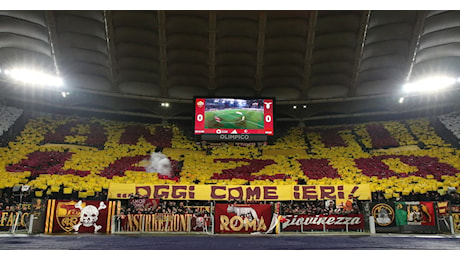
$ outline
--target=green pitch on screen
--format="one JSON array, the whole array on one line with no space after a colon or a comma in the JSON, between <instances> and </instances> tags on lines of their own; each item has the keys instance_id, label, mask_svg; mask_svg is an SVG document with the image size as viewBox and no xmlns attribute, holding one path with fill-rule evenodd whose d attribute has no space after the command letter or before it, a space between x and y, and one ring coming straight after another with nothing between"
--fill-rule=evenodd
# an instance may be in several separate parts
<instances>
[{"instance_id":1,"label":"green pitch on screen","mask_svg":"<svg viewBox=\"0 0 460 260\"><path fill-rule=\"evenodd\" d=\"M225 109L227 110L213 111L206 111L205 114L206 121L205 122L205 128L216 129L214 128L231 129L264 129L264 110L256 110L234 109Z\"/></svg>"}]
</instances>

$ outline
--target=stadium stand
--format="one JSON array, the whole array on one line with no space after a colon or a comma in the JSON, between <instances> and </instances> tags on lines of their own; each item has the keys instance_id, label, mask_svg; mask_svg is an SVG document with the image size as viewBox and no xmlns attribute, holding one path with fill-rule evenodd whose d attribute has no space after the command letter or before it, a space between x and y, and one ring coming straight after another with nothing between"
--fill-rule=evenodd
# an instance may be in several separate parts
<instances>
[{"instance_id":1,"label":"stadium stand","mask_svg":"<svg viewBox=\"0 0 460 260\"><path fill-rule=\"evenodd\" d=\"M457 142L460 138L460 111L457 111L438 116L438 118L443 125L457 138Z\"/></svg>"},{"instance_id":2,"label":"stadium stand","mask_svg":"<svg viewBox=\"0 0 460 260\"><path fill-rule=\"evenodd\" d=\"M14 126L16 121L23 115L23 109L18 108L9 106L0 106L0 146L4 146L14 137L14 133L12 133L16 130L12 128Z\"/></svg>"},{"instance_id":3,"label":"stadium stand","mask_svg":"<svg viewBox=\"0 0 460 260\"><path fill-rule=\"evenodd\" d=\"M0 109L0 136L1 136L12 127L17 119L22 115L23 111L23 110L18 108L6 106L1 106Z\"/></svg>"},{"instance_id":4,"label":"stadium stand","mask_svg":"<svg viewBox=\"0 0 460 260\"><path fill-rule=\"evenodd\" d=\"M444 196L449 187L459 188L460 165L458 151L439 137L427 118L422 118L398 121L387 121L338 126L296 127L289 130L288 134L276 140L273 145L257 146L241 146L230 143L219 146L199 145L190 140L176 125L145 124L107 120L103 119L53 115L53 116L32 118L15 140L2 149L1 176L0 187L4 189L20 185L30 185L37 197L74 196L82 198L93 197L107 191L111 182L120 183L187 184L258 185L274 184L281 185L306 184L310 185L357 184L370 183L372 192L382 192L387 199L408 196L412 193L436 192ZM157 147L162 147L164 152L171 160L175 174L174 178L164 178L160 175L145 173L146 159Z\"/></svg>"}]
</instances>

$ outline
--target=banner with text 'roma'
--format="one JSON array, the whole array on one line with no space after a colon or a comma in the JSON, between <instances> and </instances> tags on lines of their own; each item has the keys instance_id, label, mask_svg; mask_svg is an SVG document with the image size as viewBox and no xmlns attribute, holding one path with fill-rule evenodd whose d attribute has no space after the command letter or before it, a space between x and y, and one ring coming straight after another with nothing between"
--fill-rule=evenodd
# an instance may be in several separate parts
<instances>
[{"instance_id":1,"label":"banner with text 'roma'","mask_svg":"<svg viewBox=\"0 0 460 260\"><path fill-rule=\"evenodd\" d=\"M176 200L208 200L229 201L233 200L244 201L272 201L295 200L340 200L352 198L356 198L360 200L370 200L371 196L370 185L366 184L354 185L182 185L140 184L131 184L111 183L109 187L108 199L129 199L130 195L137 194L153 199Z\"/></svg>"},{"instance_id":2,"label":"banner with text 'roma'","mask_svg":"<svg viewBox=\"0 0 460 260\"><path fill-rule=\"evenodd\" d=\"M215 204L214 224L214 231L217 233L243 233L262 232L266 232L270 226L272 215L272 208L270 204Z\"/></svg>"}]
</instances>

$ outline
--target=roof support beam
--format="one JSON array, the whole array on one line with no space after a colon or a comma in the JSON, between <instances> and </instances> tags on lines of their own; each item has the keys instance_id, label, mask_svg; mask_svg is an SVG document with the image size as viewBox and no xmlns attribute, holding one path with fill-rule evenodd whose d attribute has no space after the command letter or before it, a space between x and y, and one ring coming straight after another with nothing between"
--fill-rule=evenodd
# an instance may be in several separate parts
<instances>
[{"instance_id":1,"label":"roof support beam","mask_svg":"<svg viewBox=\"0 0 460 260\"><path fill-rule=\"evenodd\" d=\"M308 94L308 90L310 87L311 64L315 38L316 25L317 21L318 11L311 11L310 14L308 24L308 34L306 40L305 58L304 73L304 84L302 85L306 86L301 90L301 98L306 99Z\"/></svg>"},{"instance_id":2,"label":"roof support beam","mask_svg":"<svg viewBox=\"0 0 460 260\"><path fill-rule=\"evenodd\" d=\"M115 48L116 48L114 41L115 36L113 22L113 11L103 11L105 28L106 38L108 57L109 69L111 85L113 92L119 92L118 79L116 56Z\"/></svg>"},{"instance_id":3,"label":"roof support beam","mask_svg":"<svg viewBox=\"0 0 460 260\"><path fill-rule=\"evenodd\" d=\"M367 33L369 21L370 19L371 11L367 10L368 11L362 11L361 17L360 20L360 28L358 34L358 44L356 48L354 61L353 66L353 72L352 76L353 78L350 86L349 87L348 96L351 97L355 96L356 94L357 81L360 69L361 63L361 59L363 52L365 44Z\"/></svg>"},{"instance_id":4,"label":"roof support beam","mask_svg":"<svg viewBox=\"0 0 460 260\"><path fill-rule=\"evenodd\" d=\"M61 76L60 65L59 67L60 60L59 43L58 39L58 35L56 25L56 20L54 15L54 11L45 11L45 17L47 26L50 45L51 51L52 56L55 67L55 71L57 76Z\"/></svg>"},{"instance_id":5,"label":"roof support beam","mask_svg":"<svg viewBox=\"0 0 460 260\"><path fill-rule=\"evenodd\" d=\"M417 11L416 17L416 21L414 26L413 33L410 44L409 49L409 53L408 62L408 68L406 76L406 82L410 80L414 64L415 64L416 56L418 48L421 35L423 31L425 21L428 11Z\"/></svg>"},{"instance_id":6,"label":"roof support beam","mask_svg":"<svg viewBox=\"0 0 460 260\"><path fill-rule=\"evenodd\" d=\"M264 64L264 60L265 38L265 34L267 18L267 15L265 11L261 11L260 10L259 15L258 39L257 56L256 79L256 92L260 95L262 88L263 70Z\"/></svg>"},{"instance_id":7,"label":"roof support beam","mask_svg":"<svg viewBox=\"0 0 460 260\"><path fill-rule=\"evenodd\" d=\"M157 10L158 26L159 49L159 53L160 57L159 56L160 64L160 85L161 89L162 97L166 97L168 96L167 85L166 86L167 80L167 52L166 47L167 49L166 32L166 12L161 10L159 10L158 12Z\"/></svg>"},{"instance_id":8,"label":"roof support beam","mask_svg":"<svg viewBox=\"0 0 460 260\"><path fill-rule=\"evenodd\" d=\"M209 94L213 95L216 87L216 81L215 83L216 76L215 72L216 62L215 58L216 52L216 31L217 23L216 12L214 11L210 11L209 14L209 79L208 88Z\"/></svg>"}]
</instances>

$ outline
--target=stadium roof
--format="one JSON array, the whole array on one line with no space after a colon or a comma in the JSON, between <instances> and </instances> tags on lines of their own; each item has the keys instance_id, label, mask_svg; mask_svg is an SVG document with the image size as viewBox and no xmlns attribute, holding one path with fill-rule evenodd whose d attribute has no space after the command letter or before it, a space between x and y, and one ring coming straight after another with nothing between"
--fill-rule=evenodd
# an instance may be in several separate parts
<instances>
[{"instance_id":1,"label":"stadium roof","mask_svg":"<svg viewBox=\"0 0 460 260\"><path fill-rule=\"evenodd\" d=\"M460 11L329 10L265 10L219 10L215 11L201 10L141 10L137 11L119 10L99 10L9 11L1 10L0 15L0 70L17 67L37 68L63 77L65 95L35 89L30 91L0 76L3 100L43 107L138 116L160 119L192 120L193 116L192 98L196 96L275 97L277 101L277 119L283 121L300 121L323 118L337 118L364 115L392 114L430 109L436 107L452 107L458 103L451 93L440 93L434 98L423 98L399 104L403 83L432 75L460 76ZM164 102L170 103L169 108L161 107Z\"/></svg>"}]
</instances>

